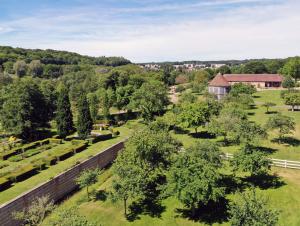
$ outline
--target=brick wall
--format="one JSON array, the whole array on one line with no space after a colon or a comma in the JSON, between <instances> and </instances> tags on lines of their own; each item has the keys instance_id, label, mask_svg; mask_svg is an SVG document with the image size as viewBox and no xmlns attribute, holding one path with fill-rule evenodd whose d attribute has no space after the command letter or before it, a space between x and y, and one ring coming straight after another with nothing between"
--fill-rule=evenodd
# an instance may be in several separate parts
<instances>
[{"instance_id":1,"label":"brick wall","mask_svg":"<svg viewBox=\"0 0 300 226\"><path fill-rule=\"evenodd\" d=\"M77 186L74 181L83 170L97 167L102 168L106 166L110 163L116 158L117 154L124 146L124 142L123 141L114 145L102 152L81 163L66 171L60 174L54 178L25 193L14 199L0 206L0 226L16 226L21 225L12 219L12 213L15 211L19 211L21 210L30 204L32 200L38 197L49 195L51 200L57 201L61 199L78 187Z\"/></svg>"}]
</instances>

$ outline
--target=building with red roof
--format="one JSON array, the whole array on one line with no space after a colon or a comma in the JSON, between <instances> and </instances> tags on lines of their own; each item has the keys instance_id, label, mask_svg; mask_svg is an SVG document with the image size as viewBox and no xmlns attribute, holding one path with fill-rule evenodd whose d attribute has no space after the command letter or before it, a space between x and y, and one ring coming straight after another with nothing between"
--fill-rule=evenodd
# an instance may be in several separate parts
<instances>
[{"instance_id":1,"label":"building with red roof","mask_svg":"<svg viewBox=\"0 0 300 226\"><path fill-rule=\"evenodd\" d=\"M209 92L214 94L217 95L218 99L220 99L229 92L231 86L236 83L243 83L252 85L257 88L277 88L281 87L283 79L281 75L277 74L227 74L221 75L223 74L219 74L215 76L215 77L209 84Z\"/></svg>"}]
</instances>

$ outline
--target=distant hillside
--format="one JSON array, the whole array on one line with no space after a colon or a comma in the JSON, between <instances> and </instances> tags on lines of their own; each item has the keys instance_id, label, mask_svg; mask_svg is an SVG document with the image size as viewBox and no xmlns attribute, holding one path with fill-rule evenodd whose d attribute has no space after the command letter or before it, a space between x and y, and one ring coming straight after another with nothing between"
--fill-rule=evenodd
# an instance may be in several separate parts
<instances>
[{"instance_id":1,"label":"distant hillside","mask_svg":"<svg viewBox=\"0 0 300 226\"><path fill-rule=\"evenodd\" d=\"M5 46L0 46L0 66L7 62L15 62L18 60L23 60L27 63L29 63L33 60L40 60L41 64L68 65L77 65L82 63L86 64L95 65L116 66L125 65L131 63L130 61L122 57L104 57L106 56L96 57L84 56L76 53L64 51L60 51L47 49L48 50L34 49L30 49L16 48Z\"/></svg>"}]
</instances>

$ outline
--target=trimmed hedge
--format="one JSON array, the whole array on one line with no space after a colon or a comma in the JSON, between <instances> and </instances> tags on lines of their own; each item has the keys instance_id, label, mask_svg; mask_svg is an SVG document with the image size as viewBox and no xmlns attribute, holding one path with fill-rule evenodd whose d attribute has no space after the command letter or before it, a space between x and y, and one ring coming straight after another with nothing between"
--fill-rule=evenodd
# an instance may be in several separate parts
<instances>
[{"instance_id":1,"label":"trimmed hedge","mask_svg":"<svg viewBox=\"0 0 300 226\"><path fill-rule=\"evenodd\" d=\"M74 154L74 152L73 148L69 148L62 151L62 152L56 155L57 159L60 161L62 161L70 157Z\"/></svg>"},{"instance_id":2,"label":"trimmed hedge","mask_svg":"<svg viewBox=\"0 0 300 226\"><path fill-rule=\"evenodd\" d=\"M13 162L18 162L24 159L22 157L21 155L16 155L14 156L10 156L12 157L8 158L8 161Z\"/></svg>"},{"instance_id":3,"label":"trimmed hedge","mask_svg":"<svg viewBox=\"0 0 300 226\"><path fill-rule=\"evenodd\" d=\"M15 148L7 152L5 152L1 154L0 155L0 159L5 160L6 160L10 157L18 154L22 152L22 148L18 147L19 148Z\"/></svg>"},{"instance_id":4,"label":"trimmed hedge","mask_svg":"<svg viewBox=\"0 0 300 226\"><path fill-rule=\"evenodd\" d=\"M82 142L75 147L73 149L75 153L78 153L84 150L88 146L88 142L86 141L84 141Z\"/></svg>"},{"instance_id":5,"label":"trimmed hedge","mask_svg":"<svg viewBox=\"0 0 300 226\"><path fill-rule=\"evenodd\" d=\"M49 142L52 143L58 144L62 144L62 139L49 138Z\"/></svg>"},{"instance_id":6,"label":"trimmed hedge","mask_svg":"<svg viewBox=\"0 0 300 226\"><path fill-rule=\"evenodd\" d=\"M5 178L0 178L0 191L2 191L8 188L8 186L9 188L12 182Z\"/></svg>"},{"instance_id":7,"label":"trimmed hedge","mask_svg":"<svg viewBox=\"0 0 300 226\"><path fill-rule=\"evenodd\" d=\"M112 134L110 133L111 134L106 134L93 137L89 139L90 143L92 144L102 141L108 140L113 138Z\"/></svg>"},{"instance_id":8,"label":"trimmed hedge","mask_svg":"<svg viewBox=\"0 0 300 226\"><path fill-rule=\"evenodd\" d=\"M13 182L19 182L24 180L28 178L37 173L37 168L30 164L14 172L13 172L7 176L8 179Z\"/></svg>"},{"instance_id":9,"label":"trimmed hedge","mask_svg":"<svg viewBox=\"0 0 300 226\"><path fill-rule=\"evenodd\" d=\"M47 166L51 166L56 164L57 162L57 157L55 156L49 156L45 158L44 161Z\"/></svg>"}]
</instances>

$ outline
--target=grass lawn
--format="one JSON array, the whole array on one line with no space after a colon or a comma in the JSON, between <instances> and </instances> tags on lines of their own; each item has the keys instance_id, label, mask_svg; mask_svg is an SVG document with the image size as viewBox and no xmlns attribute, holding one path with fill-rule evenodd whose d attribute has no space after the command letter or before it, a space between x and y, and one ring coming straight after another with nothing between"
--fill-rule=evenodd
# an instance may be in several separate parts
<instances>
[{"instance_id":1,"label":"grass lawn","mask_svg":"<svg viewBox=\"0 0 300 226\"><path fill-rule=\"evenodd\" d=\"M124 218L122 202L117 203L113 203L108 199L104 201L97 200L91 201L87 201L86 196L86 190L82 189L65 201L57 208L58 213L61 209L65 209L76 206L79 208L79 212L90 220L95 222L99 225L108 225L112 226L123 225L146 226L151 225L207 225L206 220L193 221L183 217L178 211L178 209L184 209L184 207L176 198L171 197L163 201L162 205L164 209L159 216L140 215L133 221L129 221ZM278 174L285 184L277 188L271 188L263 190L257 188L258 192L268 199L272 208L274 208L280 211L279 220L279 225L284 225L295 226L300 225L300 218L296 210L300 208L300 171L276 168L272 168L272 172ZM99 182L95 185L91 187L93 189L109 191L110 189L113 177L109 168L99 178ZM56 211L43 222L44 226L49 225L50 220L56 217ZM213 225L230 225L226 220L220 220L222 221L213 223ZM235 198L235 194L229 194L226 199L231 200Z\"/></svg>"},{"instance_id":2,"label":"grass lawn","mask_svg":"<svg viewBox=\"0 0 300 226\"><path fill-rule=\"evenodd\" d=\"M275 158L291 160L300 161L300 111L290 111L288 107L284 105L283 101L280 97L280 90L266 90L254 94L255 98L254 99L256 104L255 108L248 111L249 115L249 119L263 125L267 122L268 118L273 114L277 112L293 117L296 123L296 130L294 134L288 136L291 142L287 143L279 143L272 141L279 136L275 131L268 131L269 136L268 139L261 141L261 146L269 148L272 158ZM194 138L187 134L174 134L174 137L183 142L184 146L187 147L191 145L196 141L202 138ZM223 152L233 153L239 149L239 146L234 145L221 148ZM272 107L268 110L272 113L270 114L266 114L266 109L262 105L266 102L272 102L276 103L276 107ZM215 139L210 139L213 141L222 141L223 137L219 137ZM206 132L202 127L202 131L199 127L199 131Z\"/></svg>"},{"instance_id":3,"label":"grass lawn","mask_svg":"<svg viewBox=\"0 0 300 226\"><path fill-rule=\"evenodd\" d=\"M45 170L44 170L37 174L24 181L16 183L15 185L8 189L4 191L0 192L0 205L10 200L44 182L54 177L60 173L68 169L74 165L79 161L82 161L104 150L114 144L126 138L130 135L131 131L132 130L124 126L123 127L117 128L120 132L120 136L109 140L99 142L92 145L83 151L63 161L62 161L55 165Z\"/></svg>"}]
</instances>

